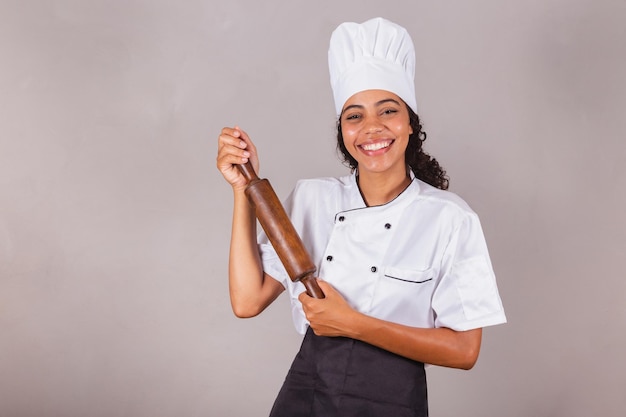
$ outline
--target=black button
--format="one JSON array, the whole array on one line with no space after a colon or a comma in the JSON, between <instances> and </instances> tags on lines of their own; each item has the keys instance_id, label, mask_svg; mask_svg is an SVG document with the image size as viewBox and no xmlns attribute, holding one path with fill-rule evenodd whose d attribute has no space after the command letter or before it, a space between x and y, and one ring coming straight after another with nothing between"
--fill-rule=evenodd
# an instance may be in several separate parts
<instances>
[{"instance_id":1,"label":"black button","mask_svg":"<svg viewBox=\"0 0 626 417\"><path fill-rule=\"evenodd\" d=\"M341 216L337 219L341 222L343 222L345 219L345 217L343 216Z\"/></svg>"},{"instance_id":2,"label":"black button","mask_svg":"<svg viewBox=\"0 0 626 417\"><path fill-rule=\"evenodd\" d=\"M331 261L333 260L333 256L329 255L330 256L327 256L326 260L330 262Z\"/></svg>"},{"instance_id":3,"label":"black button","mask_svg":"<svg viewBox=\"0 0 626 417\"><path fill-rule=\"evenodd\" d=\"M391 224L390 223L386 223L384 227L387 229L390 229L391 228Z\"/></svg>"},{"instance_id":4,"label":"black button","mask_svg":"<svg viewBox=\"0 0 626 417\"><path fill-rule=\"evenodd\" d=\"M377 271L377 267L376 266L372 266L371 268L371 272L375 273Z\"/></svg>"}]
</instances>

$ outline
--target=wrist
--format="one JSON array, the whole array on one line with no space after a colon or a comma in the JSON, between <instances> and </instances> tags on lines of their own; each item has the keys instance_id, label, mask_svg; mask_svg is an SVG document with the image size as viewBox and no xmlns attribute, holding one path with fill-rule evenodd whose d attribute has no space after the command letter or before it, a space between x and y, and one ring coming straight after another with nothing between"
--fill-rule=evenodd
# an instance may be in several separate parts
<instances>
[{"instance_id":1,"label":"wrist","mask_svg":"<svg viewBox=\"0 0 626 417\"><path fill-rule=\"evenodd\" d=\"M347 337L358 340L363 340L363 339L367 333L368 322L370 317L366 315L355 310L353 310L353 315L349 319L350 326L349 324L347 331Z\"/></svg>"},{"instance_id":2,"label":"wrist","mask_svg":"<svg viewBox=\"0 0 626 417\"><path fill-rule=\"evenodd\" d=\"M241 213L247 213L248 217L249 216L255 217L255 211L253 206L245 193L245 187L233 187L234 205L234 211Z\"/></svg>"},{"instance_id":3,"label":"wrist","mask_svg":"<svg viewBox=\"0 0 626 417\"><path fill-rule=\"evenodd\" d=\"M232 189L235 197L238 198L242 198L240 197L247 198L245 192L247 185L247 184L243 185L232 185Z\"/></svg>"}]
</instances>

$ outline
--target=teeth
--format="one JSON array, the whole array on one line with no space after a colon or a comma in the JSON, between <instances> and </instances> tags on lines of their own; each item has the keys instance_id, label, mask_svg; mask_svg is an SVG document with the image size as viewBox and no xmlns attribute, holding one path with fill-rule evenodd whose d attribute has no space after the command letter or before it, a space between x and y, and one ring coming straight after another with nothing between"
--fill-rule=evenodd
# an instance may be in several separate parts
<instances>
[{"instance_id":1,"label":"teeth","mask_svg":"<svg viewBox=\"0 0 626 417\"><path fill-rule=\"evenodd\" d=\"M384 148L388 147L391 143L386 141L385 142L381 142L369 144L365 144L361 145L364 150L371 151L375 151Z\"/></svg>"}]
</instances>

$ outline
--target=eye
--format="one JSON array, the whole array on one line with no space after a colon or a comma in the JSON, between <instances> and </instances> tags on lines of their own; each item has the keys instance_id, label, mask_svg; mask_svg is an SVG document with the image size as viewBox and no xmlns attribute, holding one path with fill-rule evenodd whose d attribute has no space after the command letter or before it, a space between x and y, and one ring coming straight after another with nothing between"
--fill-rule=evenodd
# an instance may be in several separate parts
<instances>
[{"instance_id":1,"label":"eye","mask_svg":"<svg viewBox=\"0 0 626 417\"><path fill-rule=\"evenodd\" d=\"M397 113L398 111L397 109L393 108L387 108L383 110L382 113L383 114L387 115Z\"/></svg>"},{"instance_id":2,"label":"eye","mask_svg":"<svg viewBox=\"0 0 626 417\"><path fill-rule=\"evenodd\" d=\"M346 115L345 120L357 120L361 118L361 115L357 113L354 113Z\"/></svg>"}]
</instances>

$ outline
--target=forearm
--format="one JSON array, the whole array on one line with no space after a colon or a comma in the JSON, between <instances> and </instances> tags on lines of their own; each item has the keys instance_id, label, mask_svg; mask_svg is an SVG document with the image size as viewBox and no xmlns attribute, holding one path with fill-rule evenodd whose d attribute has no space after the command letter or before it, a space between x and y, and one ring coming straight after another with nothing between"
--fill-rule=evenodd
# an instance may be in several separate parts
<instances>
[{"instance_id":1,"label":"forearm","mask_svg":"<svg viewBox=\"0 0 626 417\"><path fill-rule=\"evenodd\" d=\"M256 238L257 233L255 213L242 190L234 190L234 199L233 218L230 247L229 266L229 288L232 307L235 314L239 317L249 317L257 315L267 307L278 295L282 289L281 285L264 274L261 261Z\"/></svg>"},{"instance_id":2,"label":"forearm","mask_svg":"<svg viewBox=\"0 0 626 417\"><path fill-rule=\"evenodd\" d=\"M385 321L357 313L347 334L351 337L414 360L435 365L464 369L471 369L477 360L480 348L482 329L476 329L464 332L459 332L446 328L416 328Z\"/></svg>"},{"instance_id":3,"label":"forearm","mask_svg":"<svg viewBox=\"0 0 626 417\"><path fill-rule=\"evenodd\" d=\"M475 329L464 332L460 332L445 328L420 328L407 326L375 318L361 313L350 307L343 297L327 282L322 280L318 283L326 295L326 299L315 299L308 296L304 293L300 294L299 298L311 327L317 335L333 337L341 336L360 340L407 358L426 363L442 366L465 369L470 369L475 363L479 354L482 334L482 329Z\"/></svg>"}]
</instances>

